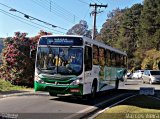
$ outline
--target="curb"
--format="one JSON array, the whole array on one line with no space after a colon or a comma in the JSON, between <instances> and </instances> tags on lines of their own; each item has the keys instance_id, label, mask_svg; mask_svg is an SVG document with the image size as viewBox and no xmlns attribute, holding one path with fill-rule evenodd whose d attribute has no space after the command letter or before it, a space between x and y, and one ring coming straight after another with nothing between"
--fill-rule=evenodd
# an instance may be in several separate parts
<instances>
[{"instance_id":1,"label":"curb","mask_svg":"<svg viewBox=\"0 0 160 119\"><path fill-rule=\"evenodd\" d=\"M38 96L49 96L49 94L45 92L36 92L38 93L34 92L21 92L23 93L19 93L5 94L0 94L0 99L3 98L11 97L16 96L29 96L33 95Z\"/></svg>"},{"instance_id":2,"label":"curb","mask_svg":"<svg viewBox=\"0 0 160 119\"><path fill-rule=\"evenodd\" d=\"M102 113L106 110L107 110L116 105L126 100L135 96L137 96L137 94L133 95L132 95L117 102L109 106L104 109L99 111L87 119L93 119Z\"/></svg>"},{"instance_id":3,"label":"curb","mask_svg":"<svg viewBox=\"0 0 160 119\"><path fill-rule=\"evenodd\" d=\"M135 94L135 95L130 96L115 103L109 106L104 109L99 111L88 118L89 119L93 119L97 117L99 115L105 111L118 104L128 99L138 95L139 94ZM160 100L160 98L159 97L149 96L150 97L155 99Z\"/></svg>"},{"instance_id":4,"label":"curb","mask_svg":"<svg viewBox=\"0 0 160 119\"><path fill-rule=\"evenodd\" d=\"M87 119L85 118L89 119L93 119L89 117L91 117L99 112L100 111L97 111L96 110L99 108L96 108L104 105L112 100L116 99L120 97L122 97L126 95L130 95L132 93L126 93L124 94L120 94L114 97L107 100L105 100L99 103L92 106L79 111L80 112L77 112L64 118L65 119L72 119L77 118L84 119L82 118ZM88 115L79 115L83 113L86 113ZM96 112L95 114L95 111Z\"/></svg>"}]
</instances>

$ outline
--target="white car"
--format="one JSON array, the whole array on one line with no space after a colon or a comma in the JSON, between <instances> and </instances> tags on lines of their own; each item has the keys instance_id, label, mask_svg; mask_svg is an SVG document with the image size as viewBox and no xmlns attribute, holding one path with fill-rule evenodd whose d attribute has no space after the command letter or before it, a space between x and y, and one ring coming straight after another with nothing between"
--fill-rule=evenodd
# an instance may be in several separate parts
<instances>
[{"instance_id":1,"label":"white car","mask_svg":"<svg viewBox=\"0 0 160 119\"><path fill-rule=\"evenodd\" d=\"M139 70L135 71L132 75L132 78L138 78L138 79L142 78L142 77L144 70Z\"/></svg>"},{"instance_id":2,"label":"white car","mask_svg":"<svg viewBox=\"0 0 160 119\"><path fill-rule=\"evenodd\" d=\"M148 82L151 84L156 83L160 83L160 70L145 70L143 76L142 77L143 83Z\"/></svg>"},{"instance_id":3,"label":"white car","mask_svg":"<svg viewBox=\"0 0 160 119\"><path fill-rule=\"evenodd\" d=\"M125 76L126 79L131 79L132 77L132 73L128 72Z\"/></svg>"}]
</instances>

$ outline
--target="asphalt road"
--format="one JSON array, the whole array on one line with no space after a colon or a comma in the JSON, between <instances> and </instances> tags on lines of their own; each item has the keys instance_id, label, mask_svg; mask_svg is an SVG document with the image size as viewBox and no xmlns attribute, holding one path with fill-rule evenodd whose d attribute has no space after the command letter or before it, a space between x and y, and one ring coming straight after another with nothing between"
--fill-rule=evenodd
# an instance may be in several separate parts
<instances>
[{"instance_id":1,"label":"asphalt road","mask_svg":"<svg viewBox=\"0 0 160 119\"><path fill-rule=\"evenodd\" d=\"M160 90L160 84L154 84L144 83L143 84L142 79L127 79L125 82L120 84L120 89L131 90L139 90L140 87L154 87L156 91L157 90Z\"/></svg>"},{"instance_id":2,"label":"asphalt road","mask_svg":"<svg viewBox=\"0 0 160 119\"><path fill-rule=\"evenodd\" d=\"M135 91L138 91L140 87L155 87L156 90L160 90L160 85L156 84L157 85L143 84L141 80L134 79L130 80L130 79L120 84L120 90L118 91L108 91L104 93L99 94L97 99L92 99L86 100L84 99L67 96L68 97L50 97L49 95L45 95L41 96L40 95L20 96L11 97L3 98L0 99L0 115L6 116L8 114L18 115L18 117L23 118L29 118L33 117L37 119L50 118L60 119L65 118L73 118L78 114L85 114L97 109L101 108L101 103L108 101L106 100L111 100L118 96L125 94L131 93L135 93Z\"/></svg>"}]
</instances>

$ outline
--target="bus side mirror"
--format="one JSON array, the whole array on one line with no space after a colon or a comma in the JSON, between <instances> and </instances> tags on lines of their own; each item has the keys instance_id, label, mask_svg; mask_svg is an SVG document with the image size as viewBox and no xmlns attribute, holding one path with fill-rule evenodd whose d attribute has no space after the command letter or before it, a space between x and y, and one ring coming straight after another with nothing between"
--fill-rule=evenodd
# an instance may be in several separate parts
<instances>
[{"instance_id":1,"label":"bus side mirror","mask_svg":"<svg viewBox=\"0 0 160 119\"><path fill-rule=\"evenodd\" d=\"M36 53L36 47L38 46L34 45L36 46L30 46L30 58L31 58L35 57Z\"/></svg>"}]
</instances>

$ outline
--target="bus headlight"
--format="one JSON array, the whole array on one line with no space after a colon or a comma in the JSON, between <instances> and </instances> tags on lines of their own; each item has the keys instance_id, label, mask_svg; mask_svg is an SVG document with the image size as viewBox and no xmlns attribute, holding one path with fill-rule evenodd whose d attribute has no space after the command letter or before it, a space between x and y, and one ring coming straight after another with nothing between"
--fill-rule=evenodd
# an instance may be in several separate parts
<instances>
[{"instance_id":1,"label":"bus headlight","mask_svg":"<svg viewBox=\"0 0 160 119\"><path fill-rule=\"evenodd\" d=\"M41 79L40 78L37 74L37 76L35 76L35 81L39 83L46 83Z\"/></svg>"},{"instance_id":2,"label":"bus headlight","mask_svg":"<svg viewBox=\"0 0 160 119\"><path fill-rule=\"evenodd\" d=\"M71 81L70 85L76 85L83 84L83 79L84 78L80 77L78 78L76 78L72 83Z\"/></svg>"}]
</instances>

